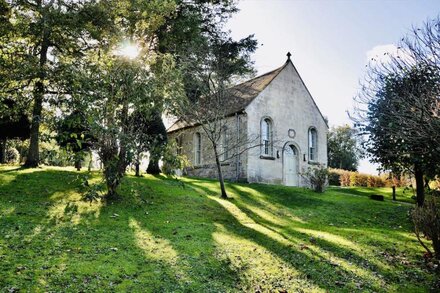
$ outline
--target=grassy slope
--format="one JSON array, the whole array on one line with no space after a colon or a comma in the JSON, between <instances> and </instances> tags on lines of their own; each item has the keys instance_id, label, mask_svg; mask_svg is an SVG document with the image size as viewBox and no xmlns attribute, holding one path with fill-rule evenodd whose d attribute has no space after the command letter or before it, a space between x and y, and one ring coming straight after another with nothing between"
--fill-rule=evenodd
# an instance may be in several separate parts
<instances>
[{"instance_id":1,"label":"grassy slope","mask_svg":"<svg viewBox=\"0 0 440 293\"><path fill-rule=\"evenodd\" d=\"M386 200L392 200L392 187L367 187L343 187L333 186L329 189L335 191L342 193L353 194L357 195L368 196L368 197L372 194L376 194L383 195ZM415 201L412 197L415 191L401 187L396 189L396 200L411 203L415 203Z\"/></svg>"},{"instance_id":2,"label":"grassy slope","mask_svg":"<svg viewBox=\"0 0 440 293\"><path fill-rule=\"evenodd\" d=\"M122 189L123 201L106 205L81 202L75 172L71 170L51 168L32 170L16 170L1 166L0 173L0 236L0 290L18 288L33 291L125 290L158 292L181 291L221 292L230 291L274 291L283 289L296 292L325 291L374 291L378 292L405 291L427 291L433 278L418 262L423 252L410 232L410 224L407 218L408 206L396 203L371 201L365 197L348 196L334 190L320 195L303 189L253 184L249 185L227 184L232 200L222 200L216 197L218 190L216 182L196 179L184 179L184 188L176 181L152 177L141 178L127 177Z\"/></svg>"}]
</instances>

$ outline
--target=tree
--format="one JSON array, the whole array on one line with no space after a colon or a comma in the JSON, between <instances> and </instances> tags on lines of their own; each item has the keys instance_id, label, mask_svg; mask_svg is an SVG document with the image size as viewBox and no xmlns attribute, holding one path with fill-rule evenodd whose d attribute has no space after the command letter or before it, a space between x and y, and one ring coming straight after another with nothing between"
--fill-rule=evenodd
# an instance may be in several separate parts
<instances>
[{"instance_id":1,"label":"tree","mask_svg":"<svg viewBox=\"0 0 440 293\"><path fill-rule=\"evenodd\" d=\"M434 34L440 32L440 22L437 20L432 22L427 22L423 29L414 29L413 33L404 39L396 54L389 54L387 62L369 64L368 75L356 100L365 108L358 108L356 120L364 132L369 135L366 145L367 150L372 156L372 160L381 164L383 168L390 170L397 174L404 172L410 172L415 175L418 206L422 206L424 202L424 179L440 174L439 164L440 160L439 144L440 122L440 64L438 57L440 53L436 39L430 38Z\"/></svg>"},{"instance_id":2,"label":"tree","mask_svg":"<svg viewBox=\"0 0 440 293\"><path fill-rule=\"evenodd\" d=\"M359 144L359 138L355 130L348 125L339 126L331 128L328 134L328 166L333 168L337 168L352 171L356 171L360 160L363 156L363 152Z\"/></svg>"},{"instance_id":3,"label":"tree","mask_svg":"<svg viewBox=\"0 0 440 293\"><path fill-rule=\"evenodd\" d=\"M159 160L163 154L164 148L168 140L165 126L162 120L160 113L157 112L153 114L152 119L149 123L146 132L148 136L147 142L148 144L147 148L150 153L149 162L147 169L147 174L159 174L161 171L159 165Z\"/></svg>"},{"instance_id":4,"label":"tree","mask_svg":"<svg viewBox=\"0 0 440 293\"><path fill-rule=\"evenodd\" d=\"M0 101L0 130L1 128L0 137L0 163L6 163L6 151L7 143L6 145L8 139L18 138L23 140L29 138L30 132L30 123L28 118L22 107L18 107L16 102L10 99L5 99Z\"/></svg>"},{"instance_id":5,"label":"tree","mask_svg":"<svg viewBox=\"0 0 440 293\"><path fill-rule=\"evenodd\" d=\"M157 51L162 54L171 54L175 57L176 67L184 67L190 63L190 68L184 69L188 74L182 74L183 82L187 96L194 101L198 99L203 91L199 89L202 84L206 84L206 78L200 74L210 59L207 48L218 46L218 50L225 53L229 51L231 55L228 65L229 70L223 73L229 76L236 74L249 73L249 60L245 58L235 58L244 45L251 48L256 46L256 42L251 36L239 41L234 41L230 38L226 39L223 25L233 13L238 12L235 1L213 1L209 0L193 1L177 0L175 12L170 17L165 17L165 21L157 31ZM160 151L164 148L151 148L150 157L147 173L154 174L160 173L159 162L162 153L154 153L156 150ZM159 112L149 129L166 140L167 133Z\"/></svg>"},{"instance_id":6,"label":"tree","mask_svg":"<svg viewBox=\"0 0 440 293\"><path fill-rule=\"evenodd\" d=\"M158 54L156 48L157 43L156 36L157 28L163 23L165 16L171 15L175 9L174 1L109 1L108 17L112 24L105 35L96 45L96 50L90 52L81 59L76 60L72 85L72 99L77 100L78 109L84 112L90 124L91 134L96 140L93 145L98 151L104 170L104 177L107 187L107 200L118 198L117 190L125 174L127 166L133 161L133 153L139 132L137 123L132 123L131 114L137 112L148 122L154 113L162 112L170 100L179 98L179 78L174 75L174 64L172 56L165 54Z\"/></svg>"},{"instance_id":7,"label":"tree","mask_svg":"<svg viewBox=\"0 0 440 293\"><path fill-rule=\"evenodd\" d=\"M85 116L81 111L75 110L69 115L63 118L58 124L57 135L56 140L59 145L74 153L74 159L75 167L79 172L82 167L82 162L84 158L85 152L89 152L92 146L95 139L93 137L90 132L90 127L88 122Z\"/></svg>"},{"instance_id":8,"label":"tree","mask_svg":"<svg viewBox=\"0 0 440 293\"><path fill-rule=\"evenodd\" d=\"M0 89L5 93L12 94L18 99L25 99L32 103L32 116L29 151L25 165L29 167L36 167L39 162L39 149L40 125L43 119L43 104L51 99L56 99L62 89L65 75L70 71L67 60L80 56L92 46L90 40L99 34L98 24L103 23L108 19L100 14L99 1L52 1L14 1L2 2L1 6L9 20L9 26L8 33L4 35L1 41L1 48L3 70L7 70L7 74L0 84Z\"/></svg>"},{"instance_id":9,"label":"tree","mask_svg":"<svg viewBox=\"0 0 440 293\"><path fill-rule=\"evenodd\" d=\"M190 125L200 126L211 144L214 159L216 164L218 179L220 186L222 198L228 198L224 182L221 161L237 156L249 148L261 145L257 137L247 137L242 134L234 141L229 139L228 131L235 128L231 126L231 113L228 103L233 95L233 89L228 88L232 82L234 75L241 72L252 72L250 65L246 60L249 60L249 54L255 50L256 46L256 40L250 39L236 43L227 38L223 44L215 43L214 47L207 47L205 53L209 61L201 70L198 63L194 64L192 60L185 64L186 66L198 68L197 70L189 70L186 72L196 72L192 76L186 79L186 89L187 97L178 105L177 114L185 122Z\"/></svg>"},{"instance_id":10,"label":"tree","mask_svg":"<svg viewBox=\"0 0 440 293\"><path fill-rule=\"evenodd\" d=\"M159 167L159 161L167 143L167 136L162 134L167 131L166 130L159 113L155 111L150 115L146 116L140 112L135 110L130 116L131 124L136 125L134 138L133 152L135 169L135 175L140 177L140 164L143 154L146 152L150 152L149 163L147 170L147 174L159 174L161 171Z\"/></svg>"}]
</instances>

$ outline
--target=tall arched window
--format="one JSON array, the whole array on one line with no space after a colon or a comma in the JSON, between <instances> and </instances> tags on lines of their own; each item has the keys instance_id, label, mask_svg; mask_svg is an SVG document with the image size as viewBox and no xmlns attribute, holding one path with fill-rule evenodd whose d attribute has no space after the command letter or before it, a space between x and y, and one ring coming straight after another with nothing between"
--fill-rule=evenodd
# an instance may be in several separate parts
<instances>
[{"instance_id":1,"label":"tall arched window","mask_svg":"<svg viewBox=\"0 0 440 293\"><path fill-rule=\"evenodd\" d=\"M194 136L194 164L196 165L200 165L201 163L201 135L198 131Z\"/></svg>"},{"instance_id":2,"label":"tall arched window","mask_svg":"<svg viewBox=\"0 0 440 293\"><path fill-rule=\"evenodd\" d=\"M175 142L176 140L176 151L177 155L181 155L182 153L182 137L176 137Z\"/></svg>"},{"instance_id":3,"label":"tall arched window","mask_svg":"<svg viewBox=\"0 0 440 293\"><path fill-rule=\"evenodd\" d=\"M261 130L262 150L262 155L271 156L272 156L273 152L272 130L272 121L268 118L264 118L261 122Z\"/></svg>"},{"instance_id":4,"label":"tall arched window","mask_svg":"<svg viewBox=\"0 0 440 293\"><path fill-rule=\"evenodd\" d=\"M316 161L317 159L317 132L315 128L311 128L310 127L308 136L309 146L309 160L312 161Z\"/></svg>"},{"instance_id":5,"label":"tall arched window","mask_svg":"<svg viewBox=\"0 0 440 293\"><path fill-rule=\"evenodd\" d=\"M223 160L224 161L228 159L228 151L229 147L228 144L227 129L228 128L224 127L221 132L220 138L220 142L221 160Z\"/></svg>"}]
</instances>

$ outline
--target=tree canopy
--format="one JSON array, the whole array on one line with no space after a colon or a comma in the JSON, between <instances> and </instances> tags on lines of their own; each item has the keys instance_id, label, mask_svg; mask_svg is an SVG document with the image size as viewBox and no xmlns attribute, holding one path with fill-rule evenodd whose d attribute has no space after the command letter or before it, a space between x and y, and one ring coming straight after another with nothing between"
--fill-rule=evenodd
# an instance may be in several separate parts
<instances>
[{"instance_id":1,"label":"tree canopy","mask_svg":"<svg viewBox=\"0 0 440 293\"><path fill-rule=\"evenodd\" d=\"M440 132L440 74L439 49L437 43L440 30L440 21L437 19L426 23L423 28L416 28L412 34L404 38L397 54L389 56L388 62L370 64L360 95L356 99L363 107L357 109L357 120L362 131L369 136L365 145L372 161L380 163L382 167L398 174L402 172L409 172L414 174L416 181L418 205L423 205L425 180L440 174L439 164L440 160L439 136Z\"/></svg>"},{"instance_id":2,"label":"tree canopy","mask_svg":"<svg viewBox=\"0 0 440 293\"><path fill-rule=\"evenodd\" d=\"M356 130L348 125L339 126L331 128L328 134L328 166L333 168L337 168L352 171L356 171L360 160L363 156L363 152L361 148L360 149L359 137Z\"/></svg>"}]
</instances>

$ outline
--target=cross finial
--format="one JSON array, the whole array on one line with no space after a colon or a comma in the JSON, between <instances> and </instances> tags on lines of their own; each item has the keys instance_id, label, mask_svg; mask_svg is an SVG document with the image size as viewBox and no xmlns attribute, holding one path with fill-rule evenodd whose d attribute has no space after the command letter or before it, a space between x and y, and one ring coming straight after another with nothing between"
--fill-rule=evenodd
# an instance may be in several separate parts
<instances>
[{"instance_id":1,"label":"cross finial","mask_svg":"<svg viewBox=\"0 0 440 293\"><path fill-rule=\"evenodd\" d=\"M288 59L288 61L289 61L292 54L291 54L289 51L286 55Z\"/></svg>"}]
</instances>

